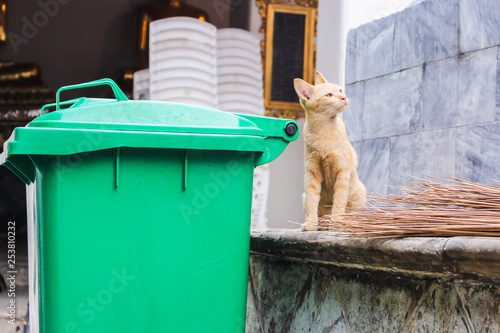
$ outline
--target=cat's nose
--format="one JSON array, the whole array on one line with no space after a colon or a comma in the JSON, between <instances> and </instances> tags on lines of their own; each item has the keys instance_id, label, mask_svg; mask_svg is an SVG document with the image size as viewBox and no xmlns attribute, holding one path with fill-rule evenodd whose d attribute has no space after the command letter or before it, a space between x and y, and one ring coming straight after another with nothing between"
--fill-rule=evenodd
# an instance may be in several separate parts
<instances>
[{"instance_id":1,"label":"cat's nose","mask_svg":"<svg viewBox=\"0 0 500 333\"><path fill-rule=\"evenodd\" d=\"M341 99L345 101L346 99L347 101L347 97L346 96L342 96Z\"/></svg>"}]
</instances>

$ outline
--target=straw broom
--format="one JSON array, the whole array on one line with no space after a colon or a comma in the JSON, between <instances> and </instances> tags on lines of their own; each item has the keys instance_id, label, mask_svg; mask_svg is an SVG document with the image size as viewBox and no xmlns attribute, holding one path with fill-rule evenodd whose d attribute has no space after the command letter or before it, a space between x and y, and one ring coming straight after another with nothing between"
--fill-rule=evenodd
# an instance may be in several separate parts
<instances>
[{"instance_id":1,"label":"straw broom","mask_svg":"<svg viewBox=\"0 0 500 333\"><path fill-rule=\"evenodd\" d=\"M317 226L318 230L328 230L340 232L345 238L377 238L417 236L422 237L479 236L500 236L500 183L495 181L496 185L489 185L479 184L455 178L444 179L434 179L440 182L411 182L412 187L397 187L403 194L373 197L369 199L379 205L370 204L365 210L334 216L327 215L320 218Z\"/></svg>"}]
</instances>

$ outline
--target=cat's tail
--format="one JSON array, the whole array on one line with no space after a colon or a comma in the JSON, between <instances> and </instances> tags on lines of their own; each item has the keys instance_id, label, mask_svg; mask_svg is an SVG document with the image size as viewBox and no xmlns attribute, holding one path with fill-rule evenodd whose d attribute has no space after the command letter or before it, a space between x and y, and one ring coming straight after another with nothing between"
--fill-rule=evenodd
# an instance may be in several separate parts
<instances>
[{"instance_id":1,"label":"cat's tail","mask_svg":"<svg viewBox=\"0 0 500 333\"><path fill-rule=\"evenodd\" d=\"M349 190L348 201L346 209L346 212L358 211L364 209L367 204L366 193L366 189L364 185L360 180L357 174L357 171L354 171L351 176L351 180Z\"/></svg>"}]
</instances>

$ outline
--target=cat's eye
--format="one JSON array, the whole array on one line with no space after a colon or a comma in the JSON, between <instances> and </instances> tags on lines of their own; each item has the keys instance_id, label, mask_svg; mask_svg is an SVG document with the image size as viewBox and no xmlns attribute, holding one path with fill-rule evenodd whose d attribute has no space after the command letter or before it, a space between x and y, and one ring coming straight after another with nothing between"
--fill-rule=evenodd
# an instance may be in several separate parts
<instances>
[{"instance_id":1,"label":"cat's eye","mask_svg":"<svg viewBox=\"0 0 500 333\"><path fill-rule=\"evenodd\" d=\"M329 93L324 96L331 97L334 95L332 93Z\"/></svg>"},{"instance_id":2,"label":"cat's eye","mask_svg":"<svg viewBox=\"0 0 500 333\"><path fill-rule=\"evenodd\" d=\"M341 94L343 92L341 88L339 91Z\"/></svg>"}]
</instances>

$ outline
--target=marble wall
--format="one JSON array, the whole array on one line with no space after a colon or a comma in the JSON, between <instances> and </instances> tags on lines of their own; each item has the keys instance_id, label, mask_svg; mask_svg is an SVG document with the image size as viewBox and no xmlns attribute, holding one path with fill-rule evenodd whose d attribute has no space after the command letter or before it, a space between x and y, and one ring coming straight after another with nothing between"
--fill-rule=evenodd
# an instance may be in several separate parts
<instances>
[{"instance_id":1,"label":"marble wall","mask_svg":"<svg viewBox=\"0 0 500 333\"><path fill-rule=\"evenodd\" d=\"M500 111L500 2L496 0L425 0L390 16L369 23L349 31L347 39L346 64L346 92L352 104L343 116L350 139L359 156L359 173L369 192L380 193L394 193L394 186L405 185L415 176L455 177L490 184L500 177Z\"/></svg>"}]
</instances>

